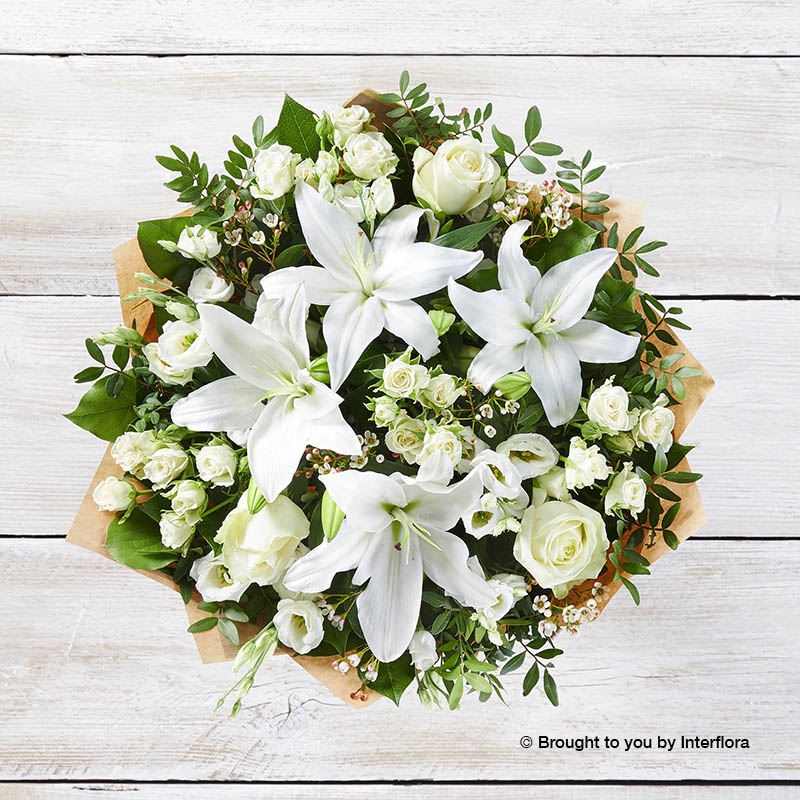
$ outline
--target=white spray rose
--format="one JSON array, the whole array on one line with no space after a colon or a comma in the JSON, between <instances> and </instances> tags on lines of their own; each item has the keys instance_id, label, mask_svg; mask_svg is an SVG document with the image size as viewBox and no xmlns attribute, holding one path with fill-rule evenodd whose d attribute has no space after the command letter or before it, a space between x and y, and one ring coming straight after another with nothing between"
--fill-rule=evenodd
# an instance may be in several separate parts
<instances>
[{"instance_id":1,"label":"white spray rose","mask_svg":"<svg viewBox=\"0 0 800 800\"><path fill-rule=\"evenodd\" d=\"M552 469L558 461L558 451L543 435L526 433L513 435L497 446L497 452L508 456L511 462L516 468L523 479L539 477Z\"/></svg>"},{"instance_id":2,"label":"white spray rose","mask_svg":"<svg viewBox=\"0 0 800 800\"><path fill-rule=\"evenodd\" d=\"M267 503L255 516L249 512L246 493L240 499L235 509L228 514L214 540L222 545L222 556L234 579L238 581L254 582L262 586L270 585L281 578L294 558L297 545L309 532L309 522L302 510L285 495L279 495L273 503Z\"/></svg>"},{"instance_id":3,"label":"white spray rose","mask_svg":"<svg viewBox=\"0 0 800 800\"><path fill-rule=\"evenodd\" d=\"M388 449L393 453L403 456L408 463L414 463L423 446L423 442L426 432L426 426L422 421L412 418L403 412L394 422L394 427L385 435L385 442Z\"/></svg>"},{"instance_id":4,"label":"white spray rose","mask_svg":"<svg viewBox=\"0 0 800 800\"><path fill-rule=\"evenodd\" d=\"M154 453L144 466L142 476L152 483L154 489L158 491L163 489L177 478L189 466L189 456L179 445L170 445L161 448Z\"/></svg>"},{"instance_id":5,"label":"white spray rose","mask_svg":"<svg viewBox=\"0 0 800 800\"><path fill-rule=\"evenodd\" d=\"M319 192L322 197L332 204L343 210L357 223L363 222L367 218L363 190L360 197L356 190L356 182L352 180L334 185L324 176L320 181Z\"/></svg>"},{"instance_id":6,"label":"white spray rose","mask_svg":"<svg viewBox=\"0 0 800 800\"><path fill-rule=\"evenodd\" d=\"M176 250L185 256L203 262L207 261L217 256L222 249L216 233L210 230L204 230L200 224L184 228L180 233L177 245L167 241L157 242L172 252Z\"/></svg>"},{"instance_id":7,"label":"white spray rose","mask_svg":"<svg viewBox=\"0 0 800 800\"><path fill-rule=\"evenodd\" d=\"M632 462L625 462L622 470L613 479L605 496L604 503L606 514L611 514L615 510L629 510L635 518L644 510L647 491L647 486L644 480L635 473Z\"/></svg>"},{"instance_id":8,"label":"white spray rose","mask_svg":"<svg viewBox=\"0 0 800 800\"><path fill-rule=\"evenodd\" d=\"M394 397L410 397L416 392L426 388L430 382L430 376L426 366L410 364L401 358L387 363L382 372L382 384L384 392L388 395Z\"/></svg>"},{"instance_id":9,"label":"white spray rose","mask_svg":"<svg viewBox=\"0 0 800 800\"><path fill-rule=\"evenodd\" d=\"M379 427L389 427L397 418L401 412L395 400L386 396L380 396L374 400L373 418Z\"/></svg>"},{"instance_id":10,"label":"white spray rose","mask_svg":"<svg viewBox=\"0 0 800 800\"><path fill-rule=\"evenodd\" d=\"M606 431L613 432L629 431L636 423L637 414L629 411L629 397L627 391L622 387L613 385L612 380L608 378L603 385L593 391L587 403L587 415L589 419L597 424Z\"/></svg>"},{"instance_id":11,"label":"white spray rose","mask_svg":"<svg viewBox=\"0 0 800 800\"><path fill-rule=\"evenodd\" d=\"M222 602L228 600L238 601L250 583L237 582L233 580L228 569L220 556L215 556L212 552L194 562L190 571L191 577L196 581L197 589L205 602Z\"/></svg>"},{"instance_id":12,"label":"white spray rose","mask_svg":"<svg viewBox=\"0 0 800 800\"><path fill-rule=\"evenodd\" d=\"M604 565L609 544L602 518L598 512L575 500L569 502L549 501L537 506L531 506L524 515L521 529L516 538L514 546L514 556L530 573L541 587L552 589L555 596L560 599L566 596L569 589L585 580L597 577Z\"/></svg>"},{"instance_id":13,"label":"white spray rose","mask_svg":"<svg viewBox=\"0 0 800 800\"><path fill-rule=\"evenodd\" d=\"M143 477L143 467L147 462L157 451L165 446L163 442L159 441L152 430L141 432L132 431L123 434L116 439L111 449L111 454L116 463L125 471L133 474L138 478Z\"/></svg>"},{"instance_id":14,"label":"white spray rose","mask_svg":"<svg viewBox=\"0 0 800 800\"><path fill-rule=\"evenodd\" d=\"M351 105L346 107L336 106L327 112L333 128L333 136L334 142L339 148L343 148L351 136L360 133L369 124L371 117L369 110L359 105Z\"/></svg>"},{"instance_id":15,"label":"white spray rose","mask_svg":"<svg viewBox=\"0 0 800 800\"><path fill-rule=\"evenodd\" d=\"M661 445L665 452L669 450L673 442L672 434L675 422L675 416L671 409L665 407L668 399L662 394L657 400L652 409L647 409L642 411L634 434L637 441L649 444L653 446Z\"/></svg>"},{"instance_id":16,"label":"white spray rose","mask_svg":"<svg viewBox=\"0 0 800 800\"><path fill-rule=\"evenodd\" d=\"M491 450L487 448L474 458L472 462L473 469L478 472L484 487L490 492L499 497L510 499L515 498L520 494L522 478L518 470L508 456Z\"/></svg>"},{"instance_id":17,"label":"white spray rose","mask_svg":"<svg viewBox=\"0 0 800 800\"><path fill-rule=\"evenodd\" d=\"M187 291L188 296L196 303L214 303L228 301L234 294L234 285L218 275L215 270L204 266L194 272Z\"/></svg>"},{"instance_id":18,"label":"white spray rose","mask_svg":"<svg viewBox=\"0 0 800 800\"><path fill-rule=\"evenodd\" d=\"M166 322L158 341L158 357L172 367L178 369L187 369L207 365L213 357L213 351L202 332L200 319L193 322L173 321Z\"/></svg>"},{"instance_id":19,"label":"white spray rose","mask_svg":"<svg viewBox=\"0 0 800 800\"><path fill-rule=\"evenodd\" d=\"M343 153L343 159L346 165L356 177L369 181L389 175L395 170L398 163L398 159L385 137L380 132L361 132L348 138Z\"/></svg>"},{"instance_id":20,"label":"white spray rose","mask_svg":"<svg viewBox=\"0 0 800 800\"><path fill-rule=\"evenodd\" d=\"M462 459L462 440L456 433L445 427L437 427L426 431L420 451L417 456L417 463L421 465L429 458L435 454L442 453L454 468Z\"/></svg>"},{"instance_id":21,"label":"white spray rose","mask_svg":"<svg viewBox=\"0 0 800 800\"><path fill-rule=\"evenodd\" d=\"M598 480L605 480L610 475L610 467L597 445L588 446L584 440L577 436L570 439L570 447L566 463L566 484L568 489L580 489L592 485Z\"/></svg>"},{"instance_id":22,"label":"white spray rose","mask_svg":"<svg viewBox=\"0 0 800 800\"><path fill-rule=\"evenodd\" d=\"M435 153L421 147L415 151L413 159L414 172L412 186L416 198L434 209L450 215L464 214L488 199L500 174L500 167L488 154L484 146L471 136L467 135L444 142Z\"/></svg>"},{"instance_id":23,"label":"white spray rose","mask_svg":"<svg viewBox=\"0 0 800 800\"><path fill-rule=\"evenodd\" d=\"M222 486L227 487L233 485L237 466L235 453L229 446L222 444L216 445L206 445L197 452L195 459L198 474L201 479L215 486Z\"/></svg>"},{"instance_id":24,"label":"white spray rose","mask_svg":"<svg viewBox=\"0 0 800 800\"><path fill-rule=\"evenodd\" d=\"M166 493L166 497L170 499L172 509L177 515L182 517L190 524L196 524L200 519L207 505L207 496L204 488L201 483L195 480L184 480L175 484L170 491Z\"/></svg>"},{"instance_id":25,"label":"white spray rose","mask_svg":"<svg viewBox=\"0 0 800 800\"><path fill-rule=\"evenodd\" d=\"M370 193L377 213L384 215L389 213L394 205L395 201L394 191L391 180L386 177L379 177L373 181L369 188Z\"/></svg>"},{"instance_id":26,"label":"white spray rose","mask_svg":"<svg viewBox=\"0 0 800 800\"><path fill-rule=\"evenodd\" d=\"M544 490L549 497L566 502L571 498L567 487L566 474L566 469L562 467L555 467L543 475L537 477L535 482L537 486Z\"/></svg>"},{"instance_id":27,"label":"white spray rose","mask_svg":"<svg viewBox=\"0 0 800 800\"><path fill-rule=\"evenodd\" d=\"M158 343L153 342L148 344L142 349L148 363L148 369L165 384L170 385L185 385L191 381L193 377L193 368L174 367L169 364L160 357Z\"/></svg>"},{"instance_id":28,"label":"white spray rose","mask_svg":"<svg viewBox=\"0 0 800 800\"><path fill-rule=\"evenodd\" d=\"M320 151L314 164L314 171L320 180L324 177L332 181L339 175L340 166L338 158L328 151Z\"/></svg>"},{"instance_id":29,"label":"white spray rose","mask_svg":"<svg viewBox=\"0 0 800 800\"><path fill-rule=\"evenodd\" d=\"M184 550L194 536L195 526L188 520L173 511L168 511L161 514L159 525L161 540L164 546L170 549L179 550Z\"/></svg>"},{"instance_id":30,"label":"white spray rose","mask_svg":"<svg viewBox=\"0 0 800 800\"><path fill-rule=\"evenodd\" d=\"M413 666L420 671L426 671L432 667L438 660L438 655L436 651L436 640L430 632L423 630L419 630L414 633L409 644L408 650L411 656Z\"/></svg>"},{"instance_id":31,"label":"white spray rose","mask_svg":"<svg viewBox=\"0 0 800 800\"><path fill-rule=\"evenodd\" d=\"M306 158L299 162L295 168L295 181L302 181L317 188L317 178L316 165L315 161L310 158Z\"/></svg>"},{"instance_id":32,"label":"white spray rose","mask_svg":"<svg viewBox=\"0 0 800 800\"><path fill-rule=\"evenodd\" d=\"M300 156L292 152L290 147L276 143L266 149L259 152L254 159L253 170L255 177L254 182L250 187L252 196L269 200L274 200L283 196L293 188L295 169L300 160Z\"/></svg>"},{"instance_id":33,"label":"white spray rose","mask_svg":"<svg viewBox=\"0 0 800 800\"><path fill-rule=\"evenodd\" d=\"M445 409L451 407L461 395L462 388L454 376L447 374L442 374L430 379L426 387L421 391L419 399L423 404L436 409Z\"/></svg>"},{"instance_id":34,"label":"white spray rose","mask_svg":"<svg viewBox=\"0 0 800 800\"><path fill-rule=\"evenodd\" d=\"M281 642L299 654L308 653L320 644L323 638L323 615L316 603L306 600L283 599L278 602L277 611L273 620L279 638Z\"/></svg>"},{"instance_id":35,"label":"white spray rose","mask_svg":"<svg viewBox=\"0 0 800 800\"><path fill-rule=\"evenodd\" d=\"M101 510L110 512L125 511L136 496L136 490L129 482L114 476L109 476L100 482L95 488L92 495L93 499Z\"/></svg>"}]
</instances>

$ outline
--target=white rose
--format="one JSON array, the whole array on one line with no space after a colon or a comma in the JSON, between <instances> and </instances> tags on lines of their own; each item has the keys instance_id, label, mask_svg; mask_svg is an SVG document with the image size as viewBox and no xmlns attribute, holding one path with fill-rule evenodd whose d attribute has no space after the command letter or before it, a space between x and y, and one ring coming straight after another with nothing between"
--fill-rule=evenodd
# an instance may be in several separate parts
<instances>
[{"instance_id":1,"label":"white rose","mask_svg":"<svg viewBox=\"0 0 800 800\"><path fill-rule=\"evenodd\" d=\"M566 478L566 469L562 467L555 467L548 472L536 478L536 484L546 492L547 496L565 502L570 499Z\"/></svg>"},{"instance_id":2,"label":"white rose","mask_svg":"<svg viewBox=\"0 0 800 800\"><path fill-rule=\"evenodd\" d=\"M429 458L437 453L442 453L454 468L462 459L462 440L457 434L445 427L439 427L426 431L421 448L416 460L418 464L422 464Z\"/></svg>"},{"instance_id":3,"label":"white rose","mask_svg":"<svg viewBox=\"0 0 800 800\"><path fill-rule=\"evenodd\" d=\"M388 214L394 205L395 201L394 191L391 180L386 177L379 177L373 181L369 188L377 213L382 214Z\"/></svg>"},{"instance_id":4,"label":"white rose","mask_svg":"<svg viewBox=\"0 0 800 800\"><path fill-rule=\"evenodd\" d=\"M200 320L192 322L185 322L179 320L166 322L158 341L158 354L160 359L176 369L186 369L207 365L213 357L213 351L202 332Z\"/></svg>"},{"instance_id":5,"label":"white rose","mask_svg":"<svg viewBox=\"0 0 800 800\"><path fill-rule=\"evenodd\" d=\"M495 595L495 602L488 606L483 607L479 609L479 613L482 617L481 621L485 627L492 627L509 612L515 602L514 592L511 586L504 582L494 579L490 579L487 583L491 590Z\"/></svg>"},{"instance_id":6,"label":"white rose","mask_svg":"<svg viewBox=\"0 0 800 800\"><path fill-rule=\"evenodd\" d=\"M356 182L352 180L334 185L326 178L320 180L319 192L322 197L332 204L343 210L357 223L363 222L366 218L365 205L362 201L362 197L356 193Z\"/></svg>"},{"instance_id":7,"label":"white rose","mask_svg":"<svg viewBox=\"0 0 800 800\"><path fill-rule=\"evenodd\" d=\"M156 491L163 489L183 472L189 464L189 458L186 452L178 445L169 445L157 450L144 466L142 476L152 483Z\"/></svg>"},{"instance_id":8,"label":"white rose","mask_svg":"<svg viewBox=\"0 0 800 800\"><path fill-rule=\"evenodd\" d=\"M585 580L597 577L604 565L609 544L602 518L598 512L577 501L567 502L549 501L537 506L531 506L524 515L521 529L516 538L514 546L514 556L530 573L541 587L552 589L555 596L560 599L565 597L570 588Z\"/></svg>"},{"instance_id":9,"label":"white rose","mask_svg":"<svg viewBox=\"0 0 800 800\"><path fill-rule=\"evenodd\" d=\"M253 170L255 176L254 183L250 188L253 196L270 200L274 200L283 196L293 188L295 168L300 160L299 155L293 153L288 146L275 143L268 148L259 152L254 159Z\"/></svg>"},{"instance_id":10,"label":"white rose","mask_svg":"<svg viewBox=\"0 0 800 800\"><path fill-rule=\"evenodd\" d=\"M235 453L229 446L222 444L217 445L206 445L198 451L195 458L198 475L203 480L215 486L223 486L227 487L233 485L237 466Z\"/></svg>"},{"instance_id":11,"label":"white rose","mask_svg":"<svg viewBox=\"0 0 800 800\"><path fill-rule=\"evenodd\" d=\"M282 599L278 602L277 611L273 619L280 641L299 654L309 653L323 641L323 615L317 604L309 600Z\"/></svg>"},{"instance_id":12,"label":"white rose","mask_svg":"<svg viewBox=\"0 0 800 800\"><path fill-rule=\"evenodd\" d=\"M184 480L175 484L166 496L171 502L172 509L177 515L182 517L190 524L196 524L200 519L207 505L207 496L202 484L195 480Z\"/></svg>"},{"instance_id":13,"label":"white rose","mask_svg":"<svg viewBox=\"0 0 800 800\"><path fill-rule=\"evenodd\" d=\"M627 391L622 387L613 385L612 380L608 378L603 385L593 391L588 401L587 408L587 417L605 430L612 432L628 431L636 424L637 414L629 412L629 397Z\"/></svg>"},{"instance_id":14,"label":"white rose","mask_svg":"<svg viewBox=\"0 0 800 800\"><path fill-rule=\"evenodd\" d=\"M142 349L148 363L148 369L165 384L170 385L185 385L191 381L193 377L193 368L183 368L173 367L162 359L159 354L159 347L157 343L153 342L148 344Z\"/></svg>"},{"instance_id":15,"label":"white rose","mask_svg":"<svg viewBox=\"0 0 800 800\"><path fill-rule=\"evenodd\" d=\"M194 272L187 291L188 296L196 303L214 303L228 301L234 294L234 285L218 275L215 270L204 266Z\"/></svg>"},{"instance_id":16,"label":"white rose","mask_svg":"<svg viewBox=\"0 0 800 800\"><path fill-rule=\"evenodd\" d=\"M426 388L431 380L426 366L410 364L402 359L397 359L386 364L382 373L382 383L385 393L393 397L409 397L415 392Z\"/></svg>"},{"instance_id":17,"label":"white rose","mask_svg":"<svg viewBox=\"0 0 800 800\"><path fill-rule=\"evenodd\" d=\"M421 452L426 431L426 426L422 421L414 419L403 413L395 420L394 427L385 435L385 442L388 449L395 454L402 455L408 463L414 463L418 454Z\"/></svg>"},{"instance_id":18,"label":"white rose","mask_svg":"<svg viewBox=\"0 0 800 800\"><path fill-rule=\"evenodd\" d=\"M228 514L214 540L222 545L222 556L234 579L239 581L254 582L262 586L270 585L281 578L294 558L298 543L308 535L310 524L302 510L284 495L279 495L273 503L267 503L255 516L249 512L246 493L240 499L235 509Z\"/></svg>"},{"instance_id":19,"label":"white rose","mask_svg":"<svg viewBox=\"0 0 800 800\"><path fill-rule=\"evenodd\" d=\"M298 163L295 169L295 181L302 181L317 188L316 171L316 163L310 158L306 158Z\"/></svg>"},{"instance_id":20,"label":"white rose","mask_svg":"<svg viewBox=\"0 0 800 800\"><path fill-rule=\"evenodd\" d=\"M524 577L520 575L507 573L501 573L492 576L491 580L501 582L509 586L515 599L520 599L528 594L528 583Z\"/></svg>"},{"instance_id":21,"label":"white rose","mask_svg":"<svg viewBox=\"0 0 800 800\"><path fill-rule=\"evenodd\" d=\"M351 136L360 133L370 121L371 115L368 109L359 105L352 105L347 107L337 106L327 112L329 118L333 127L333 136L334 142L339 148L343 148Z\"/></svg>"},{"instance_id":22,"label":"white rose","mask_svg":"<svg viewBox=\"0 0 800 800\"><path fill-rule=\"evenodd\" d=\"M186 519L173 511L162 512L159 524L161 539L164 546L170 549L179 550L183 550L193 538L195 529L194 525Z\"/></svg>"},{"instance_id":23,"label":"white rose","mask_svg":"<svg viewBox=\"0 0 800 800\"><path fill-rule=\"evenodd\" d=\"M229 600L238 601L247 588L249 584L234 581L228 569L220 556L215 556L213 552L193 562L190 572L191 577L196 581L197 589L205 602L221 602Z\"/></svg>"},{"instance_id":24,"label":"white rose","mask_svg":"<svg viewBox=\"0 0 800 800\"><path fill-rule=\"evenodd\" d=\"M362 132L349 137L346 143L343 154L343 160L352 173L357 177L369 181L391 174L396 168L398 159L385 137L380 132Z\"/></svg>"},{"instance_id":25,"label":"white rose","mask_svg":"<svg viewBox=\"0 0 800 800\"><path fill-rule=\"evenodd\" d=\"M508 456L511 462L517 469L523 479L534 478L543 475L552 469L558 461L558 451L543 435L526 433L512 436L496 447L497 452Z\"/></svg>"},{"instance_id":26,"label":"white rose","mask_svg":"<svg viewBox=\"0 0 800 800\"><path fill-rule=\"evenodd\" d=\"M507 455L487 449L483 451L473 459L472 464L473 469L478 472L484 487L490 492L499 497L510 499L515 498L520 494L522 478L518 470Z\"/></svg>"},{"instance_id":27,"label":"white rose","mask_svg":"<svg viewBox=\"0 0 800 800\"><path fill-rule=\"evenodd\" d=\"M606 514L611 514L615 510L629 510L635 518L644 510L647 491L647 484L634 471L632 462L625 462L622 470L613 479L605 496L604 503Z\"/></svg>"},{"instance_id":28,"label":"white rose","mask_svg":"<svg viewBox=\"0 0 800 800\"><path fill-rule=\"evenodd\" d=\"M381 396L374 401L373 416L375 423L381 427L389 427L397 418L401 413L397 404L391 397Z\"/></svg>"},{"instance_id":29,"label":"white rose","mask_svg":"<svg viewBox=\"0 0 800 800\"><path fill-rule=\"evenodd\" d=\"M484 146L471 136L467 135L444 142L434 154L424 148L417 148L413 158L414 172L412 184L413 191L417 199L436 210L451 215L464 214L488 199L500 174L500 168L496 161L489 156Z\"/></svg>"},{"instance_id":30,"label":"white rose","mask_svg":"<svg viewBox=\"0 0 800 800\"><path fill-rule=\"evenodd\" d=\"M434 637L430 632L423 630L417 630L411 638L408 648L412 661L414 667L420 671L426 671L432 667L438 660L438 655L436 651L436 642Z\"/></svg>"},{"instance_id":31,"label":"white rose","mask_svg":"<svg viewBox=\"0 0 800 800\"><path fill-rule=\"evenodd\" d=\"M93 499L101 510L111 512L123 511L127 509L135 497L135 489L129 482L114 476L109 476L99 483L95 488L92 495Z\"/></svg>"},{"instance_id":32,"label":"white rose","mask_svg":"<svg viewBox=\"0 0 800 800\"><path fill-rule=\"evenodd\" d=\"M152 430L141 432L132 431L123 434L116 439L111 449L111 454L116 463L125 471L133 474L139 478L143 477L142 469L147 462L157 451L165 446L163 442L159 441Z\"/></svg>"},{"instance_id":33,"label":"white rose","mask_svg":"<svg viewBox=\"0 0 800 800\"><path fill-rule=\"evenodd\" d=\"M460 396L462 389L454 375L442 374L430 379L427 386L420 393L420 402L431 407L438 409L446 409L453 405Z\"/></svg>"},{"instance_id":34,"label":"white rose","mask_svg":"<svg viewBox=\"0 0 800 800\"><path fill-rule=\"evenodd\" d=\"M177 251L188 257L202 262L207 261L217 256L222 249L216 233L210 230L203 230L201 225L187 226L181 232L176 247Z\"/></svg>"},{"instance_id":35,"label":"white rose","mask_svg":"<svg viewBox=\"0 0 800 800\"><path fill-rule=\"evenodd\" d=\"M642 411L634 434L637 441L649 444L655 447L660 444L665 452L669 450L673 441L672 433L675 422L675 416L671 409L665 407L667 400L665 396L661 395L652 409L647 409Z\"/></svg>"},{"instance_id":36,"label":"white rose","mask_svg":"<svg viewBox=\"0 0 800 800\"><path fill-rule=\"evenodd\" d=\"M331 153L323 150L319 152L314 167L315 174L321 179L324 177L332 181L339 175L340 166L338 158Z\"/></svg>"},{"instance_id":37,"label":"white rose","mask_svg":"<svg viewBox=\"0 0 800 800\"><path fill-rule=\"evenodd\" d=\"M600 451L597 445L588 446L584 440L577 436L570 439L570 447L566 462L566 484L568 489L580 489L594 484L596 480L603 480L609 476L611 470L605 458Z\"/></svg>"}]
</instances>

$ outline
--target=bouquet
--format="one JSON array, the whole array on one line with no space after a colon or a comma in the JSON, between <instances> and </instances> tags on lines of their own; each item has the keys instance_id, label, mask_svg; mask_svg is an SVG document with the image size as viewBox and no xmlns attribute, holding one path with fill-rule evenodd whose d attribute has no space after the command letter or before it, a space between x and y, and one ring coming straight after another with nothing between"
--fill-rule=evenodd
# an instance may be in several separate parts
<instances>
[{"instance_id":1,"label":"bouquet","mask_svg":"<svg viewBox=\"0 0 800 800\"><path fill-rule=\"evenodd\" d=\"M317 115L287 96L274 129L255 119L250 142L236 135L220 174L177 146L157 161L176 176L165 185L192 207L177 217L140 223L137 239L117 257L127 324L85 342L94 364L75 376L93 384L69 419L113 445L70 538L86 545L85 528L103 533L87 545L176 587L191 610L191 633L229 641L240 678L232 690L235 713L262 663L279 649L297 657L357 705L383 694L396 702L412 683L424 704L457 707L465 693L503 697L502 675L524 669L523 694L540 683L551 703L559 702L552 670L560 637L595 619L619 585L640 601L635 579L701 524L702 509L678 434L708 389L709 379L674 334L681 313L635 287L637 272L658 275L648 258L666 243L644 240L628 209L592 187L605 171L591 157L558 161L553 179L542 178L563 149L541 139L542 119L535 105L526 113L522 145L490 123L491 105L453 114L403 72L397 93L367 94Z\"/></svg>"}]
</instances>

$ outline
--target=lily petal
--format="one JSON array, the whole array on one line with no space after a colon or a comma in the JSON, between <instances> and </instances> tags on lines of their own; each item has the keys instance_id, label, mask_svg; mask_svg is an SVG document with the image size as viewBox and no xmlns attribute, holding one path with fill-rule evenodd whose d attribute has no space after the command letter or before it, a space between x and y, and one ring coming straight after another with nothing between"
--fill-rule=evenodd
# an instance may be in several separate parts
<instances>
[{"instance_id":1,"label":"lily petal","mask_svg":"<svg viewBox=\"0 0 800 800\"><path fill-rule=\"evenodd\" d=\"M524 343L507 345L487 344L474 358L467 371L469 379L486 394L493 384L503 376L521 369L524 363Z\"/></svg>"},{"instance_id":2,"label":"lily petal","mask_svg":"<svg viewBox=\"0 0 800 800\"><path fill-rule=\"evenodd\" d=\"M341 410L337 407L326 415L313 420L310 428L308 444L321 449L326 449L342 455L361 455L361 446L355 433L342 416Z\"/></svg>"},{"instance_id":3,"label":"lily petal","mask_svg":"<svg viewBox=\"0 0 800 800\"><path fill-rule=\"evenodd\" d=\"M335 538L328 542L324 542L296 561L289 569L284 578L283 583L290 591L314 593L325 591L330 587L336 573L352 570L359 564L374 534L353 526L345 519Z\"/></svg>"},{"instance_id":4,"label":"lily petal","mask_svg":"<svg viewBox=\"0 0 800 800\"><path fill-rule=\"evenodd\" d=\"M262 402L264 391L236 376L230 376L210 383L192 392L187 396L178 400L173 407L171 413L172 422L193 431L211 432L250 428L259 417L264 409Z\"/></svg>"},{"instance_id":5,"label":"lily petal","mask_svg":"<svg viewBox=\"0 0 800 800\"><path fill-rule=\"evenodd\" d=\"M417 625L421 603L423 571L417 538L412 534L408 542L399 549L394 548L394 539L387 531L375 536L354 577L354 582L359 583L369 577L369 583L357 600L358 616L367 644L379 661L386 663L396 660L406 651Z\"/></svg>"},{"instance_id":6,"label":"lily petal","mask_svg":"<svg viewBox=\"0 0 800 800\"><path fill-rule=\"evenodd\" d=\"M641 338L622 333L604 324L591 320L584 320L579 321L567 330L562 331L560 335L572 348L581 361L592 363L616 363L626 361L635 355Z\"/></svg>"},{"instance_id":7,"label":"lily petal","mask_svg":"<svg viewBox=\"0 0 800 800\"><path fill-rule=\"evenodd\" d=\"M280 297L286 294L293 287L300 283L305 285L308 302L317 305L330 305L345 291L349 288L356 288L359 284L354 275L346 282L340 281L338 277L328 270L321 267L307 266L299 267L289 267L276 270L263 277L260 284L263 292L269 297Z\"/></svg>"},{"instance_id":8,"label":"lily petal","mask_svg":"<svg viewBox=\"0 0 800 800\"><path fill-rule=\"evenodd\" d=\"M416 349L422 356L426 360L436 354L439 350L439 340L435 327L427 313L416 303L410 300L387 302L383 304L386 329Z\"/></svg>"},{"instance_id":9,"label":"lily petal","mask_svg":"<svg viewBox=\"0 0 800 800\"><path fill-rule=\"evenodd\" d=\"M389 476L379 473L355 470L346 470L339 473L333 472L320 477L334 502L343 510L349 523L361 529L372 531L380 531L392 523L393 519L389 512L396 507L402 508L407 504L403 486Z\"/></svg>"},{"instance_id":10,"label":"lily petal","mask_svg":"<svg viewBox=\"0 0 800 800\"><path fill-rule=\"evenodd\" d=\"M406 484L404 488L407 503L406 508L409 515L425 529L437 529L448 530L454 526L460 518L464 508L469 508L476 504L482 492L482 485L478 474L474 472L459 482L448 486L440 486L430 483Z\"/></svg>"},{"instance_id":11,"label":"lily petal","mask_svg":"<svg viewBox=\"0 0 800 800\"><path fill-rule=\"evenodd\" d=\"M531 224L527 221L520 221L511 225L505 233L501 242L498 252L498 278L501 288L509 291L530 303L534 289L541 277L537 268L529 262L522 251L521 239Z\"/></svg>"},{"instance_id":12,"label":"lily petal","mask_svg":"<svg viewBox=\"0 0 800 800\"><path fill-rule=\"evenodd\" d=\"M328 308L323 321L323 332L328 348L328 363L331 379L331 386L334 390L338 389L347 377L358 359L372 340L380 333L384 325L384 313L379 300L374 297L366 297L362 294L349 294L341 297Z\"/></svg>"},{"instance_id":13,"label":"lily petal","mask_svg":"<svg viewBox=\"0 0 800 800\"><path fill-rule=\"evenodd\" d=\"M406 205L391 211L378 226L372 240L373 251L378 263L382 262L390 253L416 241L420 218L425 213L423 209L410 205Z\"/></svg>"},{"instance_id":14,"label":"lily petal","mask_svg":"<svg viewBox=\"0 0 800 800\"><path fill-rule=\"evenodd\" d=\"M575 413L579 405L582 387L580 363L577 356L569 344L557 334L551 334L538 337L532 336L527 343L525 349L525 368L531 378L532 387L541 401L550 425L556 427L569 421Z\"/></svg>"},{"instance_id":15,"label":"lily petal","mask_svg":"<svg viewBox=\"0 0 800 800\"><path fill-rule=\"evenodd\" d=\"M571 258L556 265L543 275L533 292L532 305L534 316L538 319L546 315L556 320L553 329L559 331L570 327L585 315L594 297L595 288L600 279L616 260L618 254L616 250L609 248L601 248Z\"/></svg>"},{"instance_id":16,"label":"lily petal","mask_svg":"<svg viewBox=\"0 0 800 800\"><path fill-rule=\"evenodd\" d=\"M491 290L479 293L457 283L451 279L448 285L450 299L458 313L479 336L489 343L504 345L518 344L525 341L529 334L528 328L523 327L531 322L529 308L522 299L509 292L502 290Z\"/></svg>"},{"instance_id":17,"label":"lily petal","mask_svg":"<svg viewBox=\"0 0 800 800\"><path fill-rule=\"evenodd\" d=\"M307 367L310 359L306 327L309 308L304 284L300 282L293 287L287 286L283 294L276 297L263 293L259 296L253 322L253 326L284 346L294 357L299 367Z\"/></svg>"}]
</instances>

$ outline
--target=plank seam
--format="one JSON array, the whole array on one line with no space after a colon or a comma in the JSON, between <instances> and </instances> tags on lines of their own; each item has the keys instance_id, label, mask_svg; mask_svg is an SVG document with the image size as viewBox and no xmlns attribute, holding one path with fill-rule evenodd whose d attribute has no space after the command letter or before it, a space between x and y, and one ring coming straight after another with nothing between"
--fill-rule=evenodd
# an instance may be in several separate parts
<instances>
[{"instance_id":1,"label":"plank seam","mask_svg":"<svg viewBox=\"0 0 800 800\"><path fill-rule=\"evenodd\" d=\"M101 58L111 57L183 58L199 57L232 58L259 57L338 58L486 58L568 58L581 59L594 58L609 59L613 58L638 59L732 59L741 60L770 59L788 60L800 58L800 54L770 53L735 54L723 53L586 53L539 52L533 53L481 52L471 53L401 52L386 52L377 54L369 52L291 52L269 51L243 52L217 52L209 51L182 53L157 53L130 51L117 52L113 51L53 51L31 52L0 51L0 56L6 57Z\"/></svg>"}]
</instances>

